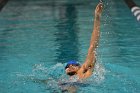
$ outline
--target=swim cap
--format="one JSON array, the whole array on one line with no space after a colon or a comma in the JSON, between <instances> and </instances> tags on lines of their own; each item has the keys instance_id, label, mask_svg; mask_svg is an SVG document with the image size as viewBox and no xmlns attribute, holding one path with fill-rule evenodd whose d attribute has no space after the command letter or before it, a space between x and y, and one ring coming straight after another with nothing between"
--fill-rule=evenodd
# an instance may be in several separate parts
<instances>
[{"instance_id":1,"label":"swim cap","mask_svg":"<svg viewBox=\"0 0 140 93\"><path fill-rule=\"evenodd\" d=\"M65 67L66 70L69 66L69 65L80 66L80 64L75 61L71 60L73 61L69 61Z\"/></svg>"}]
</instances>

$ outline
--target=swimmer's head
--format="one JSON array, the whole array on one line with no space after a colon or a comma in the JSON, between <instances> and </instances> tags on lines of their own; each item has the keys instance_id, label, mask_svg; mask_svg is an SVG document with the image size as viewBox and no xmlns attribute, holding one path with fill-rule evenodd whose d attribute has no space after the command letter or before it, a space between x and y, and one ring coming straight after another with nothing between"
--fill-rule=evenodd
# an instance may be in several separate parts
<instances>
[{"instance_id":1,"label":"swimmer's head","mask_svg":"<svg viewBox=\"0 0 140 93\"><path fill-rule=\"evenodd\" d=\"M69 61L66 66L65 69L67 75L71 76L76 75L78 70L79 70L80 66L80 64L75 61Z\"/></svg>"}]
</instances>

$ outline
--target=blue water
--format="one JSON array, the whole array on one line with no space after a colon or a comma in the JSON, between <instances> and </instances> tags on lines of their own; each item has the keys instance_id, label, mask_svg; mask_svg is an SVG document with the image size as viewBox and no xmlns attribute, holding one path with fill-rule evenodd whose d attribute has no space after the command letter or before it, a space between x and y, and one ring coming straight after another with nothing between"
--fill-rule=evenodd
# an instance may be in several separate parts
<instances>
[{"instance_id":1,"label":"blue water","mask_svg":"<svg viewBox=\"0 0 140 93\"><path fill-rule=\"evenodd\" d=\"M92 31L94 10L98 0L31 0L27 0L26 2L23 0L9 0L9 1L0 13L0 93L65 93L69 92L82 93L140 93L140 51L140 36L139 38L140 30L140 23L136 19L131 13L129 9L122 0L119 1L115 0L106 0L104 3L104 10L102 15L101 24L101 33L99 45L97 50L98 58L95 68L94 74L88 79L80 82L76 82L76 78L70 81L68 76L65 74L64 69L67 61L72 60L76 60L82 64L85 59L89 45L90 38ZM140 6L140 0L135 0L136 3Z\"/></svg>"}]
</instances>

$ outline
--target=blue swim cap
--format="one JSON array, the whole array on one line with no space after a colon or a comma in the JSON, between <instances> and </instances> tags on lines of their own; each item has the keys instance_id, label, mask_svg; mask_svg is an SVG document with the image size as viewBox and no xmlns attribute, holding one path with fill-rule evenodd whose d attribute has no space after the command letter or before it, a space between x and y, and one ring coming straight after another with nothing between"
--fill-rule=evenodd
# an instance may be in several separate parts
<instances>
[{"instance_id":1,"label":"blue swim cap","mask_svg":"<svg viewBox=\"0 0 140 93\"><path fill-rule=\"evenodd\" d=\"M69 66L70 65L80 66L80 64L73 60L71 61L69 61L65 67L66 70Z\"/></svg>"}]
</instances>

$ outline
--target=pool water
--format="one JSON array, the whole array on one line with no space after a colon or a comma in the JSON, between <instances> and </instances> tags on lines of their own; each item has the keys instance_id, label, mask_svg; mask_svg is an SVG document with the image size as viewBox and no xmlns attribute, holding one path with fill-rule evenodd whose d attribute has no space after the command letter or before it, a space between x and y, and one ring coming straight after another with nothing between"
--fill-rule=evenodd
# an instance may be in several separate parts
<instances>
[{"instance_id":1,"label":"pool water","mask_svg":"<svg viewBox=\"0 0 140 93\"><path fill-rule=\"evenodd\" d=\"M106 0L104 3L104 9L101 20L101 32L99 45L97 51L97 62L95 66L95 70L93 75L89 79L82 81L76 82L76 77L69 81L69 77L65 74L64 69L66 62L72 60L76 60L82 64L85 59L89 45L90 37L92 32L93 24L94 10L99 0L59 0L9 0L5 7L0 11L0 93L65 93L69 92L78 93L140 93L140 62L140 36L139 38L140 30L140 23L136 19L131 13L129 9L123 0L118 1L116 0ZM136 3L140 6L140 0L135 0Z\"/></svg>"}]
</instances>

